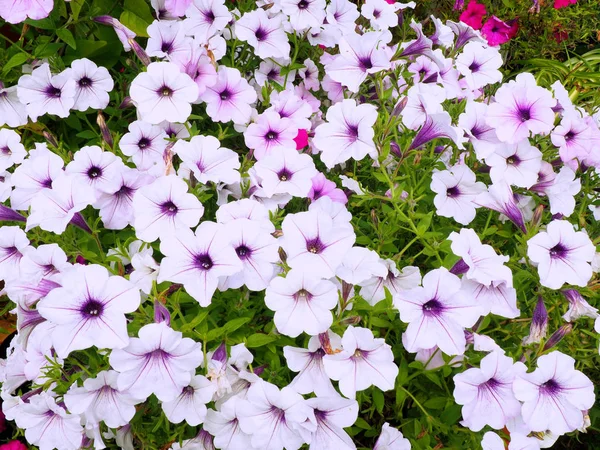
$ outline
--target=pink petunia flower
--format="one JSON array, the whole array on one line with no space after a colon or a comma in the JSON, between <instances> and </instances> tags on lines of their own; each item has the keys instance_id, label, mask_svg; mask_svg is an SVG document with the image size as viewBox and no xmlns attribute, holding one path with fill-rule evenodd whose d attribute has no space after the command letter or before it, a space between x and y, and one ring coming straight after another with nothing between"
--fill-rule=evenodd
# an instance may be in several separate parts
<instances>
[{"instance_id":1,"label":"pink petunia flower","mask_svg":"<svg viewBox=\"0 0 600 450\"><path fill-rule=\"evenodd\" d=\"M482 34L486 39L489 45L493 46L497 46L505 43L510 40L510 34L513 33L511 26L506 23L495 16L491 16L485 23L481 29Z\"/></svg>"},{"instance_id":2,"label":"pink petunia flower","mask_svg":"<svg viewBox=\"0 0 600 450\"><path fill-rule=\"evenodd\" d=\"M577 0L554 0L554 6L553 4L554 9L559 9L564 8L577 3Z\"/></svg>"},{"instance_id":3,"label":"pink petunia flower","mask_svg":"<svg viewBox=\"0 0 600 450\"><path fill-rule=\"evenodd\" d=\"M467 7L464 12L460 16L459 20L477 30L481 29L482 27L483 18L487 13L485 5L481 4L476 1L472 1L468 3Z\"/></svg>"}]
</instances>

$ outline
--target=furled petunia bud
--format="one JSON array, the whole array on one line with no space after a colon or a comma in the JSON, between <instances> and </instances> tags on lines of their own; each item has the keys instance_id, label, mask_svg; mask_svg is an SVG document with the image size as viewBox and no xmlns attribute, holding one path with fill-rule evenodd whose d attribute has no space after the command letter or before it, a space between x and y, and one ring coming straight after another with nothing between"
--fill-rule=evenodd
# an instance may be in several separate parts
<instances>
[{"instance_id":1,"label":"furled petunia bud","mask_svg":"<svg viewBox=\"0 0 600 450\"><path fill-rule=\"evenodd\" d=\"M544 205L539 204L535 209L532 217L531 222L534 227L536 227L540 224L543 213L545 208Z\"/></svg>"},{"instance_id":2,"label":"furled petunia bud","mask_svg":"<svg viewBox=\"0 0 600 450\"><path fill-rule=\"evenodd\" d=\"M43 131L43 135L46 140L49 144L55 148L58 148L58 142L54 136L50 133L47 131Z\"/></svg>"},{"instance_id":3,"label":"furled petunia bud","mask_svg":"<svg viewBox=\"0 0 600 450\"><path fill-rule=\"evenodd\" d=\"M569 302L569 310L563 315L563 319L569 322L576 320L581 317L585 317L594 318L598 317L598 310L589 304L576 289L566 289L561 292Z\"/></svg>"},{"instance_id":4,"label":"furled petunia bud","mask_svg":"<svg viewBox=\"0 0 600 450\"><path fill-rule=\"evenodd\" d=\"M99 111L97 115L97 119L96 122L100 129L102 137L107 146L112 149L114 144L113 138L104 118L103 114Z\"/></svg>"},{"instance_id":5,"label":"furled petunia bud","mask_svg":"<svg viewBox=\"0 0 600 450\"><path fill-rule=\"evenodd\" d=\"M573 330L573 323L567 323L558 328L550 337L543 347L543 351L546 351L554 347L568 334Z\"/></svg>"},{"instance_id":6,"label":"furled petunia bud","mask_svg":"<svg viewBox=\"0 0 600 450\"><path fill-rule=\"evenodd\" d=\"M154 319L155 323L159 323L164 322L170 327L171 318L170 314L168 310L162 303L155 299L154 304Z\"/></svg>"},{"instance_id":7,"label":"furled petunia bud","mask_svg":"<svg viewBox=\"0 0 600 450\"><path fill-rule=\"evenodd\" d=\"M530 328L530 334L523 340L523 344L526 345L539 342L546 337L548 325L548 314L542 297L539 295L536 306L533 312L533 316Z\"/></svg>"}]
</instances>

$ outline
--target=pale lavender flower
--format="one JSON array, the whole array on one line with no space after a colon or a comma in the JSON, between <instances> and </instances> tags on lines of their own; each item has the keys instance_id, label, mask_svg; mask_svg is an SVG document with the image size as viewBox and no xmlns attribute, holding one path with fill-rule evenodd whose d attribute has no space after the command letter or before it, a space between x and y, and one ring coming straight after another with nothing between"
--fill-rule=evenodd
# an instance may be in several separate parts
<instances>
[{"instance_id":1,"label":"pale lavender flower","mask_svg":"<svg viewBox=\"0 0 600 450\"><path fill-rule=\"evenodd\" d=\"M489 186L487 191L480 194L475 198L474 203L478 205L501 213L514 223L520 230L526 233L525 224L523 214L517 204L512 189L508 183L502 181Z\"/></svg>"},{"instance_id":2,"label":"pale lavender flower","mask_svg":"<svg viewBox=\"0 0 600 450\"><path fill-rule=\"evenodd\" d=\"M72 351L84 349L94 346L101 348L122 348L128 345L127 322L124 314L136 311L140 303L140 292L133 284L121 277L109 276L109 272L103 267L98 265L89 265L85 266L77 266L72 270L65 273L61 278L62 286L52 290L37 306L38 311L46 319L56 325L52 337L53 345L60 357L67 357Z\"/></svg>"},{"instance_id":3,"label":"pale lavender flower","mask_svg":"<svg viewBox=\"0 0 600 450\"><path fill-rule=\"evenodd\" d=\"M206 404L210 402L216 390L215 386L205 377L201 375L197 375L193 377L188 385L184 387L180 395L174 399L163 403L162 408L166 416L171 423L177 424L184 421L191 426L196 426L202 423L206 417L207 411Z\"/></svg>"},{"instance_id":4,"label":"pale lavender flower","mask_svg":"<svg viewBox=\"0 0 600 450\"><path fill-rule=\"evenodd\" d=\"M138 334L139 338L131 338L127 347L123 349L113 350L110 356L110 364L119 374L117 382L119 390L128 390L131 395L137 398L146 399L153 393L163 402L167 402L177 398L192 379L192 374L202 361L203 357L200 345L189 338L183 338L181 332L173 331L166 322L148 324L141 328Z\"/></svg>"}]
</instances>

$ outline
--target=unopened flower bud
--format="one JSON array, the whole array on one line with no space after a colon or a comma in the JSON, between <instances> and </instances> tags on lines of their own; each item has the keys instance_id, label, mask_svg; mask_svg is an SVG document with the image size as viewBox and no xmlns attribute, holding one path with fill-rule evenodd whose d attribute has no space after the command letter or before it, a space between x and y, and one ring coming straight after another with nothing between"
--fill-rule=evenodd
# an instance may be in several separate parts
<instances>
[{"instance_id":1,"label":"unopened flower bud","mask_svg":"<svg viewBox=\"0 0 600 450\"><path fill-rule=\"evenodd\" d=\"M535 209L532 217L531 222L534 227L536 227L540 224L543 213L545 208L544 205L540 204Z\"/></svg>"},{"instance_id":2,"label":"unopened flower bud","mask_svg":"<svg viewBox=\"0 0 600 450\"><path fill-rule=\"evenodd\" d=\"M534 310L529 334L523 341L524 345L541 342L545 337L547 333L548 321L548 314L542 297L540 295Z\"/></svg>"},{"instance_id":3,"label":"unopened flower bud","mask_svg":"<svg viewBox=\"0 0 600 450\"><path fill-rule=\"evenodd\" d=\"M81 213L77 212L73 217L69 223L77 227L90 234L92 234L92 231L87 223Z\"/></svg>"},{"instance_id":4,"label":"unopened flower bud","mask_svg":"<svg viewBox=\"0 0 600 450\"><path fill-rule=\"evenodd\" d=\"M342 281L342 299L343 299L345 303L349 300L350 296L351 293L355 285Z\"/></svg>"},{"instance_id":5,"label":"unopened flower bud","mask_svg":"<svg viewBox=\"0 0 600 450\"><path fill-rule=\"evenodd\" d=\"M171 318L170 314L168 310L162 303L155 299L154 304L154 319L155 323L160 323L165 322L170 327Z\"/></svg>"},{"instance_id":6,"label":"unopened flower bud","mask_svg":"<svg viewBox=\"0 0 600 450\"><path fill-rule=\"evenodd\" d=\"M356 325L361 322L362 318L359 316L351 316L342 320L340 323L346 325Z\"/></svg>"},{"instance_id":7,"label":"unopened flower bud","mask_svg":"<svg viewBox=\"0 0 600 450\"><path fill-rule=\"evenodd\" d=\"M390 144L390 153L394 156L400 159L402 159L403 155L399 145L395 141L391 141Z\"/></svg>"},{"instance_id":8,"label":"unopened flower bud","mask_svg":"<svg viewBox=\"0 0 600 450\"><path fill-rule=\"evenodd\" d=\"M399 116L405 108L408 102L408 97L404 96L394 107L391 114L393 116Z\"/></svg>"},{"instance_id":9,"label":"unopened flower bud","mask_svg":"<svg viewBox=\"0 0 600 450\"><path fill-rule=\"evenodd\" d=\"M120 109L125 109L134 105L133 104L131 97L127 96L126 96L118 107Z\"/></svg>"},{"instance_id":10,"label":"unopened flower bud","mask_svg":"<svg viewBox=\"0 0 600 450\"><path fill-rule=\"evenodd\" d=\"M112 149L114 144L113 138L104 118L103 114L99 111L97 115L97 119L96 122L100 129L102 137L107 146Z\"/></svg>"},{"instance_id":11,"label":"unopened flower bud","mask_svg":"<svg viewBox=\"0 0 600 450\"><path fill-rule=\"evenodd\" d=\"M46 140L49 144L55 148L58 148L58 143L56 139L51 133L47 131L43 131L43 135Z\"/></svg>"},{"instance_id":12,"label":"unopened flower bud","mask_svg":"<svg viewBox=\"0 0 600 450\"><path fill-rule=\"evenodd\" d=\"M281 261L285 264L287 260L287 255L285 251L280 247L278 251L279 257Z\"/></svg>"},{"instance_id":13,"label":"unopened flower bud","mask_svg":"<svg viewBox=\"0 0 600 450\"><path fill-rule=\"evenodd\" d=\"M377 213L375 209L372 209L370 213L371 217L371 219L375 227L377 228L379 223L378 216L377 218Z\"/></svg>"},{"instance_id":14,"label":"unopened flower bud","mask_svg":"<svg viewBox=\"0 0 600 450\"><path fill-rule=\"evenodd\" d=\"M128 41L131 47L134 52L145 66L148 66L151 62L150 58L149 57L143 48L132 38L131 37Z\"/></svg>"},{"instance_id":15,"label":"unopened flower bud","mask_svg":"<svg viewBox=\"0 0 600 450\"><path fill-rule=\"evenodd\" d=\"M543 347L543 351L546 351L554 347L568 334L573 330L573 323L566 323L556 330L550 337Z\"/></svg>"},{"instance_id":16,"label":"unopened flower bud","mask_svg":"<svg viewBox=\"0 0 600 450\"><path fill-rule=\"evenodd\" d=\"M227 360L227 348L225 343L223 342L214 352L212 356L212 360L217 361L223 363Z\"/></svg>"},{"instance_id":17,"label":"unopened flower bud","mask_svg":"<svg viewBox=\"0 0 600 450\"><path fill-rule=\"evenodd\" d=\"M598 318L598 310L589 304L576 289L566 289L561 292L569 302L569 310L562 316L565 321L571 322L581 317Z\"/></svg>"},{"instance_id":18,"label":"unopened flower bud","mask_svg":"<svg viewBox=\"0 0 600 450\"><path fill-rule=\"evenodd\" d=\"M469 269L469 267L462 257L460 260L456 262L452 268L450 270L451 273L455 275L459 275L467 273Z\"/></svg>"}]
</instances>

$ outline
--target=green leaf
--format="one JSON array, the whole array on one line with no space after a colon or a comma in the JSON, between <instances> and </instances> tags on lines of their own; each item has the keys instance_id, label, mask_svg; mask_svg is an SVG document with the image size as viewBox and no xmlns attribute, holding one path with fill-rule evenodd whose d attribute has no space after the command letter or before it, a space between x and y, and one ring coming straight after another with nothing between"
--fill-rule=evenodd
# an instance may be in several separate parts
<instances>
[{"instance_id":1,"label":"green leaf","mask_svg":"<svg viewBox=\"0 0 600 450\"><path fill-rule=\"evenodd\" d=\"M69 30L65 28L61 28L61 29L56 30L57 36L68 45L72 48L75 49L77 48L75 40L73 35Z\"/></svg>"},{"instance_id":2,"label":"green leaf","mask_svg":"<svg viewBox=\"0 0 600 450\"><path fill-rule=\"evenodd\" d=\"M71 0L70 4L71 8L71 11L73 20L77 20L79 17L79 15L84 4L84 0Z\"/></svg>"},{"instance_id":3,"label":"green leaf","mask_svg":"<svg viewBox=\"0 0 600 450\"><path fill-rule=\"evenodd\" d=\"M150 22L146 21L135 13L131 11L127 10L121 14L120 19L121 23L134 32L139 36L144 37L149 37L146 31L147 27L149 26Z\"/></svg>"},{"instance_id":4,"label":"green leaf","mask_svg":"<svg viewBox=\"0 0 600 450\"><path fill-rule=\"evenodd\" d=\"M354 425L362 429L368 430L372 428L371 427L365 420L360 417L356 420L356 421Z\"/></svg>"},{"instance_id":5,"label":"green leaf","mask_svg":"<svg viewBox=\"0 0 600 450\"><path fill-rule=\"evenodd\" d=\"M144 0L124 0L124 8L126 11L130 11L134 13L139 17L148 23L152 23L155 19L153 15L149 6L148 2Z\"/></svg>"},{"instance_id":6,"label":"green leaf","mask_svg":"<svg viewBox=\"0 0 600 450\"><path fill-rule=\"evenodd\" d=\"M435 397L428 399L424 404L425 408L438 409L444 409L447 403L447 399L444 397Z\"/></svg>"},{"instance_id":7,"label":"green leaf","mask_svg":"<svg viewBox=\"0 0 600 450\"><path fill-rule=\"evenodd\" d=\"M431 211L421 219L417 225L417 231L420 236L422 236L428 229L431 224L432 219L433 215L433 212Z\"/></svg>"},{"instance_id":8,"label":"green leaf","mask_svg":"<svg viewBox=\"0 0 600 450\"><path fill-rule=\"evenodd\" d=\"M383 393L378 389L374 387L373 392L373 401L378 412L381 414L383 411L385 400Z\"/></svg>"},{"instance_id":9,"label":"green leaf","mask_svg":"<svg viewBox=\"0 0 600 450\"><path fill-rule=\"evenodd\" d=\"M382 328L391 328L392 324L388 321L377 317L372 317L371 320L371 324L374 326Z\"/></svg>"},{"instance_id":10,"label":"green leaf","mask_svg":"<svg viewBox=\"0 0 600 450\"><path fill-rule=\"evenodd\" d=\"M65 43L53 43L43 44L37 47L34 51L34 55L38 58L42 58L47 57L56 56L59 50L64 48Z\"/></svg>"},{"instance_id":11,"label":"green leaf","mask_svg":"<svg viewBox=\"0 0 600 450\"><path fill-rule=\"evenodd\" d=\"M238 329L245 324L249 322L252 318L250 317L242 317L240 318L234 319L226 323L223 327L225 333L230 333Z\"/></svg>"},{"instance_id":12,"label":"green leaf","mask_svg":"<svg viewBox=\"0 0 600 450\"><path fill-rule=\"evenodd\" d=\"M11 69L14 67L20 66L22 65L29 59L27 54L23 53L16 53L18 54L13 55L6 63L3 68L3 72L6 73Z\"/></svg>"},{"instance_id":13,"label":"green leaf","mask_svg":"<svg viewBox=\"0 0 600 450\"><path fill-rule=\"evenodd\" d=\"M278 339L278 337L273 335L261 334L258 333L251 335L247 338L246 345L249 348L255 348L263 346L268 344Z\"/></svg>"},{"instance_id":14,"label":"green leaf","mask_svg":"<svg viewBox=\"0 0 600 450\"><path fill-rule=\"evenodd\" d=\"M56 29L56 25L54 21L51 17L49 17L44 19L38 20L26 19L24 23L28 24L33 27L36 28L47 30L54 30Z\"/></svg>"}]
</instances>

